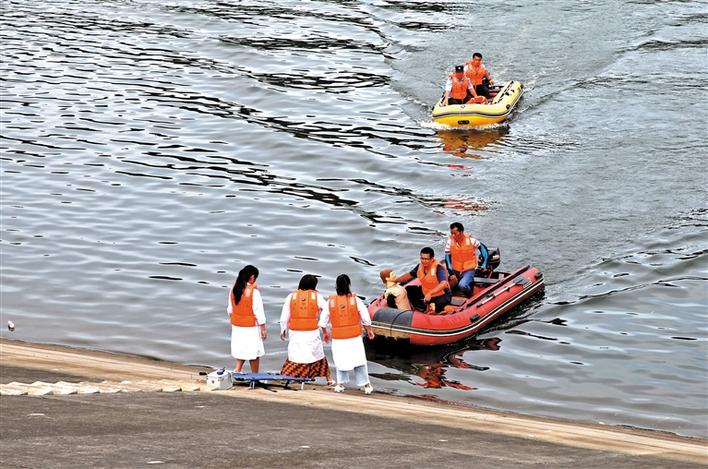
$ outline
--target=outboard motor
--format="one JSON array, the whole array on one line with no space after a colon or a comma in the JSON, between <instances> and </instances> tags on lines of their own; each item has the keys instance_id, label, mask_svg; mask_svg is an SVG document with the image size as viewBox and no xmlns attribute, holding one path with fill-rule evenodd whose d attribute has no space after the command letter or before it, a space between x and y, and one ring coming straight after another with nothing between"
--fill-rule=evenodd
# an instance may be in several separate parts
<instances>
[{"instance_id":1,"label":"outboard motor","mask_svg":"<svg viewBox=\"0 0 708 469\"><path fill-rule=\"evenodd\" d=\"M501 261L501 254L499 248L491 248L489 251L488 267L493 271L500 265Z\"/></svg>"},{"instance_id":2,"label":"outboard motor","mask_svg":"<svg viewBox=\"0 0 708 469\"><path fill-rule=\"evenodd\" d=\"M479 250L480 252L479 261L477 271L477 275L483 277L491 277L492 273L500 264L501 260L501 256L499 248L488 248L485 244L480 242Z\"/></svg>"}]
</instances>

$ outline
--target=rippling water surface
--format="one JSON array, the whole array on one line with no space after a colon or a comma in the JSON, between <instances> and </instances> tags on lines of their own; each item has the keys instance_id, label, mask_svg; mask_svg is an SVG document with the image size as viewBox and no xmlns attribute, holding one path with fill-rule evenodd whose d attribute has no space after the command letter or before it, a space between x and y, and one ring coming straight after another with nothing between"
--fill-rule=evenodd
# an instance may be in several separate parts
<instances>
[{"instance_id":1,"label":"rippling water surface","mask_svg":"<svg viewBox=\"0 0 708 469\"><path fill-rule=\"evenodd\" d=\"M554 2L272 1L103 1L5 1L2 8L1 260L3 321L13 320L18 330L7 337L142 354L189 363L230 365L225 298L236 273L246 262L258 265L269 324L265 369L280 369L287 347L277 339L279 307L304 272L321 275L320 290L328 295L339 272L351 275L356 293L371 299L382 289L377 274L381 267L412 268L421 245L432 245L440 254L450 222L459 221L487 243L501 248L506 270L531 263L545 272L547 294L493 330L458 346L413 351L369 345L370 371L377 389L527 413L627 425L708 437L708 208L706 167L708 6L698 2L599 2L561 6ZM507 125L469 133L434 128L428 116L450 66L481 50L495 80L518 79L527 93Z\"/></svg>"}]
</instances>

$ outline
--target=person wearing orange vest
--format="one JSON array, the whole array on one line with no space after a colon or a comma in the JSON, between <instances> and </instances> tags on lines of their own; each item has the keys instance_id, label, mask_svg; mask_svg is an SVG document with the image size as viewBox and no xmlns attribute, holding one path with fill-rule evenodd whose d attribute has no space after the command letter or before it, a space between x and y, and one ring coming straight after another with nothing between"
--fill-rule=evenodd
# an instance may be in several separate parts
<instances>
[{"instance_id":1,"label":"person wearing orange vest","mask_svg":"<svg viewBox=\"0 0 708 469\"><path fill-rule=\"evenodd\" d=\"M307 378L326 377L328 385L333 385L330 369L324 353L318 322L321 312L328 308L327 302L316 290L318 280L314 275L306 274L301 278L297 290L289 294L286 298L282 308L280 320L281 330L280 337L283 341L289 334L288 355L281 369L281 374L294 377Z\"/></svg>"},{"instance_id":2,"label":"person wearing orange vest","mask_svg":"<svg viewBox=\"0 0 708 469\"><path fill-rule=\"evenodd\" d=\"M259 274L258 268L248 264L240 271L232 289L230 290L227 310L232 327L231 342L231 354L236 360L234 371L240 373L247 359L252 372L256 374L259 370L259 357L265 354L263 342L267 337L266 320L262 299L255 282Z\"/></svg>"},{"instance_id":3,"label":"person wearing orange vest","mask_svg":"<svg viewBox=\"0 0 708 469\"><path fill-rule=\"evenodd\" d=\"M420 252L420 263L410 271L398 277L392 281L403 283L408 282L416 278L420 281L420 286L406 286L410 303L417 309L427 312L429 307L434 306L435 313L443 311L445 306L451 303L452 297L448 280L448 274L446 268L435 259L434 254L434 250L430 247L423 247Z\"/></svg>"},{"instance_id":4,"label":"person wearing orange vest","mask_svg":"<svg viewBox=\"0 0 708 469\"><path fill-rule=\"evenodd\" d=\"M445 87L445 91L443 101L443 105L466 104L474 100L477 96L474 86L470 80L464 74L464 65L457 65L454 72L449 75Z\"/></svg>"},{"instance_id":5,"label":"person wearing orange vest","mask_svg":"<svg viewBox=\"0 0 708 469\"><path fill-rule=\"evenodd\" d=\"M475 52L470 60L465 64L464 71L466 77L471 81L475 88L476 94L486 98L490 98L489 86L492 86L494 83L489 73L482 63L483 56L480 52Z\"/></svg>"},{"instance_id":6,"label":"person wearing orange vest","mask_svg":"<svg viewBox=\"0 0 708 469\"><path fill-rule=\"evenodd\" d=\"M477 250L480 246L480 242L469 234L464 233L464 228L462 224L458 222L453 222L450 226L450 237L447 242L445 249L445 257L450 275L450 283L453 288L457 285L460 291L467 297L471 296L475 272L478 265L478 255Z\"/></svg>"},{"instance_id":7,"label":"person wearing orange vest","mask_svg":"<svg viewBox=\"0 0 708 469\"><path fill-rule=\"evenodd\" d=\"M350 289L351 282L347 274L340 274L336 280L336 295L330 296L328 308L321 314L319 324L326 344L330 341L330 334L327 330L327 326L331 324L332 355L336 369L336 381L335 392L343 392L353 371L356 385L363 388L365 394L371 394L374 390L369 380L366 356L362 338L362 329L366 331L368 339L374 339L374 334L371 325L371 320L364 304Z\"/></svg>"}]
</instances>

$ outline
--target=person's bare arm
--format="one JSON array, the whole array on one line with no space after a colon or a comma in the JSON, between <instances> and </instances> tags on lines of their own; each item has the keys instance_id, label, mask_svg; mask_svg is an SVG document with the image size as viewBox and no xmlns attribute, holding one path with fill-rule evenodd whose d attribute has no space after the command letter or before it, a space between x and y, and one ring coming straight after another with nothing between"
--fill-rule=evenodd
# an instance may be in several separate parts
<instances>
[{"instance_id":1,"label":"person's bare arm","mask_svg":"<svg viewBox=\"0 0 708 469\"><path fill-rule=\"evenodd\" d=\"M398 277L393 281L396 283L401 283L403 284L408 282L412 280L413 276L408 272L409 273L405 273Z\"/></svg>"},{"instance_id":2,"label":"person's bare arm","mask_svg":"<svg viewBox=\"0 0 708 469\"><path fill-rule=\"evenodd\" d=\"M424 300L425 302L429 302L433 296L434 296L438 293L445 290L445 289L449 288L449 283L447 280L443 280L445 281L440 282L436 287L431 290L425 295Z\"/></svg>"}]
</instances>

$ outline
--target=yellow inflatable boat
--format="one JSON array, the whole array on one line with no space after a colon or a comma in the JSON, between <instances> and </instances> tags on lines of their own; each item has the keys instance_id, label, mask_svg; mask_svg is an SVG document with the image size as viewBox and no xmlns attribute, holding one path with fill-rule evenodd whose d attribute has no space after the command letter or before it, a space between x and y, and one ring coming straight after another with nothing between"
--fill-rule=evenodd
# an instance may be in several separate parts
<instances>
[{"instance_id":1,"label":"yellow inflatable boat","mask_svg":"<svg viewBox=\"0 0 708 469\"><path fill-rule=\"evenodd\" d=\"M502 85L496 95L486 104L468 104L443 106L442 99L433 107L432 118L435 123L442 124L451 127L471 127L491 125L505 121L514 109L523 93L523 85L518 81L508 81Z\"/></svg>"}]
</instances>

